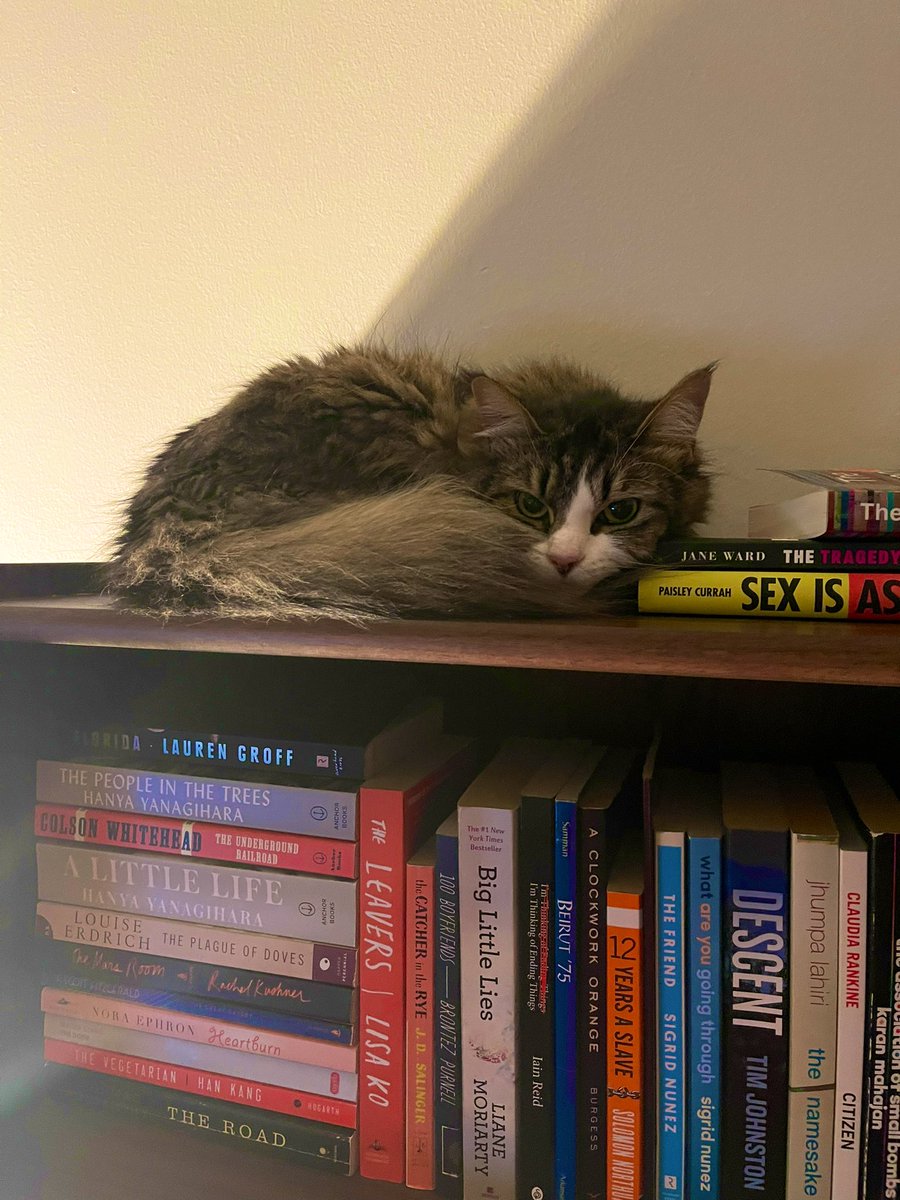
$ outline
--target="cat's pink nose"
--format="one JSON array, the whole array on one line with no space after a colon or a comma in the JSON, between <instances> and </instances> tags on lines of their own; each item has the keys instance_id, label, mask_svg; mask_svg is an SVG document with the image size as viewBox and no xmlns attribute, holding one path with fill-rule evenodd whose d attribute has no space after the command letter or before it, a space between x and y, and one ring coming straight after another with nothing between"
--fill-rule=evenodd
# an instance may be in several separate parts
<instances>
[{"instance_id":1,"label":"cat's pink nose","mask_svg":"<svg viewBox=\"0 0 900 1200\"><path fill-rule=\"evenodd\" d=\"M557 551L549 554L549 558L561 576L565 576L576 566L583 560L584 555L577 551Z\"/></svg>"}]
</instances>

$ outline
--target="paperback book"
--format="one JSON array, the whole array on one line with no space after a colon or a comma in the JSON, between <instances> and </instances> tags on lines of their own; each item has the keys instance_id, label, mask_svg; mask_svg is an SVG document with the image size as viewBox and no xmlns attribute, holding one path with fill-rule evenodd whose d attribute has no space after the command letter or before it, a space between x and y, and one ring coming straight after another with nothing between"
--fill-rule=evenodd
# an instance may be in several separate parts
<instances>
[{"instance_id":1,"label":"paperback book","mask_svg":"<svg viewBox=\"0 0 900 1200\"><path fill-rule=\"evenodd\" d=\"M777 472L820 489L794 499L750 507L749 534L751 538L815 538L825 536L876 536L896 533L900 528L900 471L849 470L784 470Z\"/></svg>"}]
</instances>

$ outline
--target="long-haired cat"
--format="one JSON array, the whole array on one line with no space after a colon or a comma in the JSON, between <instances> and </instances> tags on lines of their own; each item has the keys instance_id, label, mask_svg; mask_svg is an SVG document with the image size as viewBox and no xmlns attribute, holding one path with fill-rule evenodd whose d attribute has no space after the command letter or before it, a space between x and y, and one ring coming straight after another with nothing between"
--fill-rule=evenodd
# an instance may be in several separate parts
<instances>
[{"instance_id":1,"label":"long-haired cat","mask_svg":"<svg viewBox=\"0 0 900 1200\"><path fill-rule=\"evenodd\" d=\"M714 366L690 373L659 401L630 400L587 372L557 361L533 362L487 375L428 355L365 347L283 362L259 376L220 410L176 435L149 467L145 481L130 503L109 574L109 588L122 604L162 615L181 613L281 617L318 615L354 619L407 614L482 615L597 613L609 608L628 572L650 559L660 536L684 535L705 516L710 486L695 440Z\"/></svg>"}]
</instances>

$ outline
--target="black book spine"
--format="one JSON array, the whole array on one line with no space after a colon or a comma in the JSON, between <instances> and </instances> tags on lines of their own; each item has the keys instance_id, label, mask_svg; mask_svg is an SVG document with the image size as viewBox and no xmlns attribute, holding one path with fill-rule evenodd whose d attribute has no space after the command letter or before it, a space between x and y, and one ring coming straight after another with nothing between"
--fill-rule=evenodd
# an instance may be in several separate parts
<instances>
[{"instance_id":1,"label":"black book spine","mask_svg":"<svg viewBox=\"0 0 900 1200\"><path fill-rule=\"evenodd\" d=\"M606 1193L606 891L609 869L605 811L580 807L578 816L576 960L578 964L578 988L576 1022L576 1109L577 1119L576 1200L602 1200Z\"/></svg>"},{"instance_id":2,"label":"black book spine","mask_svg":"<svg viewBox=\"0 0 900 1200\"><path fill-rule=\"evenodd\" d=\"M99 948L40 938L44 983L57 987L79 986L69 981L79 978L96 985L90 990L140 1003L138 992L155 991L181 994L293 1016L353 1024L357 1018L355 992L349 987L161 957L122 950Z\"/></svg>"},{"instance_id":3,"label":"black book spine","mask_svg":"<svg viewBox=\"0 0 900 1200\"><path fill-rule=\"evenodd\" d=\"M518 971L518 1023L519 1027L518 1174L521 1195L541 1200L551 1200L554 1194L555 1059L554 1055L553 938L555 904L554 871L554 800L535 796L523 798L520 817L518 874L520 903Z\"/></svg>"},{"instance_id":4,"label":"black book spine","mask_svg":"<svg viewBox=\"0 0 900 1200\"><path fill-rule=\"evenodd\" d=\"M895 1182L893 1192L888 1189L890 1133L891 1062L894 1025L896 1019L894 989L897 964L898 917L895 884L898 843L896 835L883 833L874 836L870 843L869 869L870 873L868 951L867 1039L864 1083L866 1090L866 1113L863 1148L863 1194L866 1200L885 1200L886 1196L896 1195L896 1158L892 1169ZM900 1048L900 1028L897 1033Z\"/></svg>"},{"instance_id":5,"label":"black book spine","mask_svg":"<svg viewBox=\"0 0 900 1200\"><path fill-rule=\"evenodd\" d=\"M211 1098L191 1096L181 1092L96 1074L74 1067L47 1063L44 1069L54 1093L74 1100L110 1107L137 1117L160 1121L232 1142L264 1148L293 1161L336 1175L351 1175L355 1168L356 1132L299 1118L232 1104Z\"/></svg>"},{"instance_id":6,"label":"black book spine","mask_svg":"<svg viewBox=\"0 0 900 1200\"><path fill-rule=\"evenodd\" d=\"M722 1195L732 1200L783 1200L785 1194L788 1099L788 996L789 841L785 831L728 830L725 841L725 916L724 1059L723 1088L725 1118L722 1143L721 1178Z\"/></svg>"},{"instance_id":7,"label":"black book spine","mask_svg":"<svg viewBox=\"0 0 900 1200\"><path fill-rule=\"evenodd\" d=\"M699 539L664 540L657 546L657 557L661 565L680 569L702 571L713 570L805 572L870 572L879 573L896 571L900 565L900 545L885 539L862 539L854 537L809 540Z\"/></svg>"},{"instance_id":8,"label":"black book spine","mask_svg":"<svg viewBox=\"0 0 900 1200\"><path fill-rule=\"evenodd\" d=\"M435 1105L436 1191L450 1200L460 1200L462 1193L461 996L458 837L439 832L436 839L436 891L437 933L435 963L435 1052L436 1060Z\"/></svg>"}]
</instances>

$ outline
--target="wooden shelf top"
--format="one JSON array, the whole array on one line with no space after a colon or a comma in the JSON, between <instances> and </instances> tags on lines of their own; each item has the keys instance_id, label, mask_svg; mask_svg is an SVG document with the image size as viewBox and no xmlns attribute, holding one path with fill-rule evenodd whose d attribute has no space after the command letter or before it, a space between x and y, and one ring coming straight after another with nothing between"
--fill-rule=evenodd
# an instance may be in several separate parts
<instances>
[{"instance_id":1,"label":"wooden shelf top","mask_svg":"<svg viewBox=\"0 0 900 1200\"><path fill-rule=\"evenodd\" d=\"M577 621L395 621L374 623L364 628L332 622L272 622L181 619L164 622L145 616L120 612L99 596L0 601L0 640L49 644L217 652L351 660L508 667L609 673L900 686L900 626L820 621L638 616Z\"/></svg>"}]
</instances>

